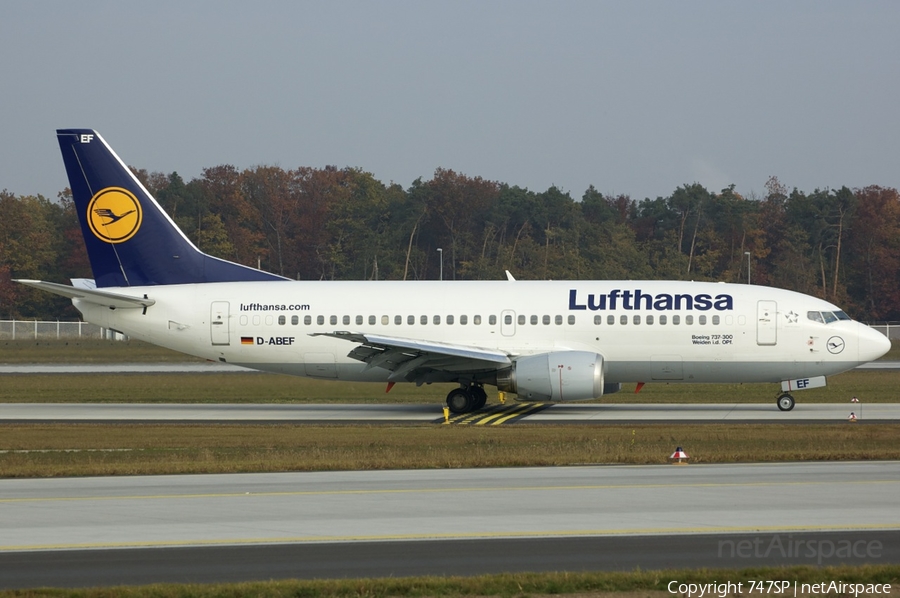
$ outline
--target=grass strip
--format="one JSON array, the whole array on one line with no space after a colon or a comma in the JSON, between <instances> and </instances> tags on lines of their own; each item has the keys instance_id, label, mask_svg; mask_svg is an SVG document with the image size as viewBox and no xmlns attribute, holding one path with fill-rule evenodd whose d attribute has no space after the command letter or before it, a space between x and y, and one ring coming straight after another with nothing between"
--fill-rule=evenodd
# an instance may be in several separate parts
<instances>
[{"instance_id":1,"label":"grass strip","mask_svg":"<svg viewBox=\"0 0 900 598\"><path fill-rule=\"evenodd\" d=\"M454 577L385 578L341 580L293 580L231 584L187 585L165 584L129 587L125 586L76 590L37 589L0 592L0 598L27 598L68 596L74 598L104 598L111 597L136 598L194 598L231 597L304 598L473 597L490 596L513 597L563 595L591 597L615 596L619 598L673 596L668 590L669 582L704 584L729 582L744 584L745 594L750 581L775 580L797 581L798 591L802 584L827 583L833 581L858 584L890 584L894 595L900 579L900 565L865 565L816 568L808 566L780 567L760 567L736 570L722 569L676 569L653 571L568 573L525 573Z\"/></svg>"},{"instance_id":2,"label":"grass strip","mask_svg":"<svg viewBox=\"0 0 900 598\"><path fill-rule=\"evenodd\" d=\"M119 341L92 339L66 338L62 339L21 339L0 341L0 363L12 364L23 363L100 363L145 362L149 363L203 361L204 360L137 340Z\"/></svg>"},{"instance_id":3,"label":"grass strip","mask_svg":"<svg viewBox=\"0 0 900 598\"><path fill-rule=\"evenodd\" d=\"M724 463L827 460L888 460L900 458L900 424L866 425L843 423L799 426L774 424L680 424L475 427L461 426L322 426L318 425L64 424L2 424L0 432L0 477L29 477L175 474L537 466L563 466L583 464L665 464L676 446L682 446L693 463Z\"/></svg>"}]
</instances>

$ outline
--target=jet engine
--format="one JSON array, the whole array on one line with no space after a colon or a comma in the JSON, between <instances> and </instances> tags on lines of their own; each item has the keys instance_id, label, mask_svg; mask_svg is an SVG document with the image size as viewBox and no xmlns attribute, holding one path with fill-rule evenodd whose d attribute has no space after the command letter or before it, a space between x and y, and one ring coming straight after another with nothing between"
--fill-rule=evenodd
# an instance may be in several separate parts
<instances>
[{"instance_id":1,"label":"jet engine","mask_svg":"<svg viewBox=\"0 0 900 598\"><path fill-rule=\"evenodd\" d=\"M593 399L602 396L605 390L603 357L596 353L580 351L560 351L556 352L525 356L515 360L512 367L497 373L497 388L502 391L516 393L523 399L538 401L572 401Z\"/></svg>"}]
</instances>

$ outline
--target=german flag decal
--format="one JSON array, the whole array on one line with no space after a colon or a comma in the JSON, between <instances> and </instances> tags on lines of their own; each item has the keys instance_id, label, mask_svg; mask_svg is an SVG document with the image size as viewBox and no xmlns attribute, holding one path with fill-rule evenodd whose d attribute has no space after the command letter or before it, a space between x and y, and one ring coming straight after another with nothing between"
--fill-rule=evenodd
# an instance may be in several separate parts
<instances>
[{"instance_id":1,"label":"german flag decal","mask_svg":"<svg viewBox=\"0 0 900 598\"><path fill-rule=\"evenodd\" d=\"M249 337L243 336L241 338L241 344L244 345L253 345L254 341L253 337Z\"/></svg>"}]
</instances>

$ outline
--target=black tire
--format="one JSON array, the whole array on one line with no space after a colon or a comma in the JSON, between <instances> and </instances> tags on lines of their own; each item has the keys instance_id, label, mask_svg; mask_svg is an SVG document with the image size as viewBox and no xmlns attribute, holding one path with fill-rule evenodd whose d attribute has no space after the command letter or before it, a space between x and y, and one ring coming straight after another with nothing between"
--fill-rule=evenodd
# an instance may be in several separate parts
<instances>
[{"instance_id":1,"label":"black tire","mask_svg":"<svg viewBox=\"0 0 900 598\"><path fill-rule=\"evenodd\" d=\"M473 397L473 403L472 410L478 410L484 407L486 403L487 399L487 394L483 387L478 386L470 387L470 391Z\"/></svg>"},{"instance_id":2,"label":"black tire","mask_svg":"<svg viewBox=\"0 0 900 598\"><path fill-rule=\"evenodd\" d=\"M784 411L790 411L794 408L795 402L794 398L789 394L783 394L778 397L777 403L779 410Z\"/></svg>"},{"instance_id":3,"label":"black tire","mask_svg":"<svg viewBox=\"0 0 900 598\"><path fill-rule=\"evenodd\" d=\"M450 392L447 396L446 402L449 409L452 413L457 414L467 413L473 409L474 400L472 394L466 390L461 388L457 388Z\"/></svg>"}]
</instances>

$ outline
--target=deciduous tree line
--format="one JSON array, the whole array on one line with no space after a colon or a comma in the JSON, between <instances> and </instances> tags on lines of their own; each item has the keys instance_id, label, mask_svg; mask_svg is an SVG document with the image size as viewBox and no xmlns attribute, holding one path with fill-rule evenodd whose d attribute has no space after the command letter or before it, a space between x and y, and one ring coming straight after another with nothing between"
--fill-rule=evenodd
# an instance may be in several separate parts
<instances>
[{"instance_id":1,"label":"deciduous tree line","mask_svg":"<svg viewBox=\"0 0 900 598\"><path fill-rule=\"evenodd\" d=\"M227 165L205 169L200 177L186 182L176 173L135 173L201 251L300 280L377 279L408 280L437 279L442 266L444 279L502 279L507 269L520 279L666 279L747 282L748 272L752 283L782 287L826 298L862 320L900 320L900 196L896 189L871 186L859 189L790 190L773 177L767 182L765 197L743 197L730 187L715 193L696 183L680 186L670 196L636 201L626 195L605 195L592 186L578 199L554 186L541 193L439 168L430 180L417 179L407 190L396 184L386 185L360 169L258 167L241 171ZM73 204L67 190L54 202L40 196L18 196L0 191L0 316L51 319L77 316L67 302L11 283L10 278L37 278L55 281L91 276Z\"/></svg>"}]
</instances>

